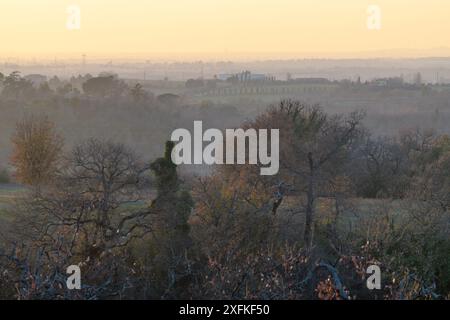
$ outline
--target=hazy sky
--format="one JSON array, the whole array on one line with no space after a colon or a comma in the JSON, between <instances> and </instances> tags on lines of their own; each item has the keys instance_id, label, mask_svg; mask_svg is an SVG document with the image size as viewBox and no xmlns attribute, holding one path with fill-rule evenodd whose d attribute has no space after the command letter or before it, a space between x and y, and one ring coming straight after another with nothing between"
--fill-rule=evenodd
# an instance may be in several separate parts
<instances>
[{"instance_id":1,"label":"hazy sky","mask_svg":"<svg viewBox=\"0 0 450 320\"><path fill-rule=\"evenodd\" d=\"M29 58L38 57L77 57L82 53L94 56L179 57L188 57L220 59L234 56L263 57L311 56L316 57L384 55L438 55L450 48L450 0L218 0L0 0L0 57L17 56ZM378 5L381 10L381 30L369 30L367 26L367 9L370 4ZM66 11L68 6L74 4L81 9L80 30L68 30L66 26L69 15Z\"/></svg>"}]
</instances>

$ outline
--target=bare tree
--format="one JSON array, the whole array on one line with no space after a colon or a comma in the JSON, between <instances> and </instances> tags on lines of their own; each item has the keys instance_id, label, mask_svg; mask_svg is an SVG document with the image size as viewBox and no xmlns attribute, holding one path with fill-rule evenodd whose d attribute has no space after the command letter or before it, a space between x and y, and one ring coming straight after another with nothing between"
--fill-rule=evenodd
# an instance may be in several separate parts
<instances>
[{"instance_id":1,"label":"bare tree","mask_svg":"<svg viewBox=\"0 0 450 320\"><path fill-rule=\"evenodd\" d=\"M362 133L361 122L364 114L360 112L355 112L345 116L329 116L318 107L305 105L298 101L282 100L279 105L274 107L267 113L255 120L259 123L273 127L275 123L280 126L281 152L280 156L281 174L286 183L292 186L293 192L304 196L305 202L302 210L305 214L304 241L308 246L312 246L313 234L313 221L317 197L333 196L330 192L333 182L344 170L345 165L351 154L351 150Z\"/></svg>"},{"instance_id":2,"label":"bare tree","mask_svg":"<svg viewBox=\"0 0 450 320\"><path fill-rule=\"evenodd\" d=\"M86 257L93 251L99 254L105 250L126 245L132 239L141 237L151 231L148 210L143 210L148 194L145 187L148 181L144 174L148 169L131 150L121 144L91 139L75 147L71 153L65 160L64 165L56 177L52 186L48 188L37 197L33 197L24 203L22 211L27 213L21 226L29 225L37 234L41 241L51 242L63 232L66 238L71 238L69 251L76 251Z\"/></svg>"}]
</instances>

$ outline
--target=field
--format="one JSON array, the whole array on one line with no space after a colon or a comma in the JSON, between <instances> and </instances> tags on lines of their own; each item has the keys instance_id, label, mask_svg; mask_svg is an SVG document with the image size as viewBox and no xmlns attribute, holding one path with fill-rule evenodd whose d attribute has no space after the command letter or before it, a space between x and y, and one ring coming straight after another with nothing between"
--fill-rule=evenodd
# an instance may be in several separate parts
<instances>
[{"instance_id":1,"label":"field","mask_svg":"<svg viewBox=\"0 0 450 320\"><path fill-rule=\"evenodd\" d=\"M13 205L15 201L26 189L22 186L15 184L0 184L0 221L4 219L10 219L11 217L9 213L8 214L8 209Z\"/></svg>"},{"instance_id":2,"label":"field","mask_svg":"<svg viewBox=\"0 0 450 320\"><path fill-rule=\"evenodd\" d=\"M389 211L393 220L398 221L405 215L402 209L402 201L398 200L394 201L370 199L363 199L355 198L348 201L345 209L339 218L342 231L352 231L358 224L371 217L378 214L383 211ZM10 214L8 211L26 190L26 188L17 184L0 184L0 219L11 219ZM287 197L280 208L281 218L289 220L297 227L302 227L304 217L298 213L298 209L301 200L296 197ZM321 224L329 222L335 215L334 201L331 199L322 198L318 200L316 221ZM128 203L122 205L131 211L149 205L151 200L145 202L143 201ZM155 191L149 193L149 199L155 198Z\"/></svg>"}]
</instances>

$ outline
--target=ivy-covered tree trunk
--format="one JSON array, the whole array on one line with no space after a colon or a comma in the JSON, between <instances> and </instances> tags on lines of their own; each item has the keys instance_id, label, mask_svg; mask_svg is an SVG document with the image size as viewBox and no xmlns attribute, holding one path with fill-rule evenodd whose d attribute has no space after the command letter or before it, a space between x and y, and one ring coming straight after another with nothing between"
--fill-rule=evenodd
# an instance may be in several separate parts
<instances>
[{"instance_id":1,"label":"ivy-covered tree trunk","mask_svg":"<svg viewBox=\"0 0 450 320\"><path fill-rule=\"evenodd\" d=\"M190 276L189 271L189 248L191 247L192 241L189 235L190 230L188 220L194 204L190 195L186 190L182 190L180 181L177 174L177 166L171 161L171 153L174 146L174 142L168 141L166 145L164 157L158 159L151 164L151 169L156 177L157 191L157 196L152 205L152 208L155 212L157 216L156 231L155 233L158 238L161 245L159 259L160 266L166 271L167 281L166 290L163 294L163 298L177 298L186 297L182 295L188 292L183 284L188 282L187 280Z\"/></svg>"}]
</instances>

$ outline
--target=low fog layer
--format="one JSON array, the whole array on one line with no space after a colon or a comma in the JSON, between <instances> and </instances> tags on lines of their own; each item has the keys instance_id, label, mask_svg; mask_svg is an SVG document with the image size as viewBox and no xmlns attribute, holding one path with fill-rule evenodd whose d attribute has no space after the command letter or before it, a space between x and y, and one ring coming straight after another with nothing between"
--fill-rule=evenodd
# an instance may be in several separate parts
<instances>
[{"instance_id":1,"label":"low fog layer","mask_svg":"<svg viewBox=\"0 0 450 320\"><path fill-rule=\"evenodd\" d=\"M0 85L0 123L1 127L0 146L0 161L4 168L9 160L11 149L10 138L17 121L27 114L47 114L62 134L68 147L79 141L92 137L110 138L130 145L147 158L154 158L161 154L164 142L175 128L192 128L193 120L203 120L204 126L222 129L238 127L245 121L252 119L272 104L286 98L297 99L311 105L319 104L327 113L338 114L361 110L366 111L365 126L377 135L394 135L406 129L432 129L439 133L449 133L450 107L450 86L433 80L432 75L443 81L447 77L450 60L442 59L417 59L397 61L358 60L340 61L307 61L251 62L244 66L240 63L193 64L150 64L155 77L159 74L156 66L165 67L168 73L177 71L178 78L193 76L185 80L172 80L173 76L160 80L126 79L127 71L118 66L110 66L115 72L95 73L101 66L87 70L89 66L70 66L85 68L86 74L67 77L53 75L58 73L58 66L26 66L4 65L0 71L3 75ZM27 71L34 71L42 74L8 73L15 67ZM195 76L196 69L204 74ZM256 73L260 70L270 70L266 73ZM147 78L152 77L152 72L147 72ZM230 73L219 73L226 69ZM252 68L257 71L245 71ZM110 79L104 83L102 79Z\"/></svg>"}]
</instances>

